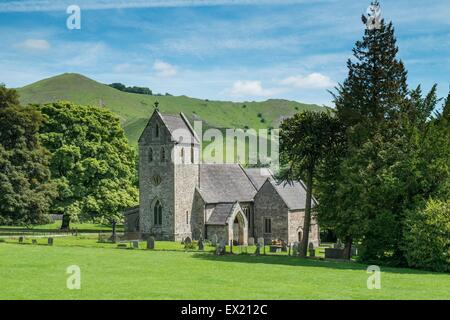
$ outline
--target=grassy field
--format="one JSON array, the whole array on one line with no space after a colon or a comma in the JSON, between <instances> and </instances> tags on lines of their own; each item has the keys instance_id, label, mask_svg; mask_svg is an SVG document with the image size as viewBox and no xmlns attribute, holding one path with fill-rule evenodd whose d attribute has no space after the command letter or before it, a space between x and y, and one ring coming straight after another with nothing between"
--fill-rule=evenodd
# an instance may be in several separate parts
<instances>
[{"instance_id":1,"label":"grassy field","mask_svg":"<svg viewBox=\"0 0 450 320\"><path fill-rule=\"evenodd\" d=\"M217 257L210 253L211 247L206 248L208 252L185 252L180 243L166 242L156 242L156 251L140 250L120 250L113 244L97 243L94 237L67 237L55 239L55 245L51 247L44 245L18 245L16 239L9 239L5 242L0 243L0 299L202 299L450 299L450 275L424 272L406 269L381 268L382 290L368 290L366 286L367 277L366 266L354 263L344 263L298 258L278 255L270 256L232 255ZM70 290L66 288L66 268L71 265L78 265L81 269L81 290Z\"/></svg>"},{"instance_id":2,"label":"grassy field","mask_svg":"<svg viewBox=\"0 0 450 320\"><path fill-rule=\"evenodd\" d=\"M136 143L152 112L155 101L159 101L161 112L176 114L183 111L190 120L198 119L204 121L206 126L221 128L243 128L247 127L255 129L277 127L282 118L288 117L302 110L323 110L322 107L284 100L269 100L262 102L248 102L236 103L225 101L213 101L191 98L184 96L153 96L125 93L78 74L64 74L43 80L18 89L22 104L35 103L43 103L61 100L68 100L80 104L103 105L116 114L120 118L126 134L132 144Z\"/></svg>"}]
</instances>

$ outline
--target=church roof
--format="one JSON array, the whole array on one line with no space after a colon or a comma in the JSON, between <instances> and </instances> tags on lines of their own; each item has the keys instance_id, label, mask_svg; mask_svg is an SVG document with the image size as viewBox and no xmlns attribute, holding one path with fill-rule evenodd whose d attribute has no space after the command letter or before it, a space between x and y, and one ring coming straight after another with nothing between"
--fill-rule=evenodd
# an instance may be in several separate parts
<instances>
[{"instance_id":1,"label":"church roof","mask_svg":"<svg viewBox=\"0 0 450 320\"><path fill-rule=\"evenodd\" d=\"M155 110L148 122L146 127L140 136L139 140L140 142L144 135L145 131L152 121L153 117L159 117L170 133L172 140L178 143L194 144L199 145L199 140L195 132L187 119L183 113L177 115L169 114L163 114L156 110Z\"/></svg>"},{"instance_id":2,"label":"church roof","mask_svg":"<svg viewBox=\"0 0 450 320\"><path fill-rule=\"evenodd\" d=\"M282 183L277 182L269 179L268 183L271 183L274 188L290 210L304 210L306 206L306 189L302 182ZM313 197L312 205L313 207L316 205L316 201Z\"/></svg>"},{"instance_id":3,"label":"church roof","mask_svg":"<svg viewBox=\"0 0 450 320\"><path fill-rule=\"evenodd\" d=\"M214 209L213 209L209 218L207 222L205 223L208 225L226 225L228 217L229 217L232 212L233 209L235 204L233 203L223 203L221 204L217 204Z\"/></svg>"},{"instance_id":4,"label":"church roof","mask_svg":"<svg viewBox=\"0 0 450 320\"><path fill-rule=\"evenodd\" d=\"M193 130L185 116L181 113L178 115L161 114L160 112L160 116L163 122L171 133L173 139L177 142L181 143L185 143L192 144L190 143L199 144L199 142Z\"/></svg>"},{"instance_id":5,"label":"church roof","mask_svg":"<svg viewBox=\"0 0 450 320\"><path fill-rule=\"evenodd\" d=\"M256 194L257 190L251 182L241 166L237 164L202 164L200 167L200 184L199 191L203 199L207 203L233 203L237 201L242 202L251 202Z\"/></svg>"},{"instance_id":6,"label":"church roof","mask_svg":"<svg viewBox=\"0 0 450 320\"><path fill-rule=\"evenodd\" d=\"M269 168L246 168L245 171L248 177L257 190L261 188L268 178L274 180L273 175Z\"/></svg>"}]
</instances>

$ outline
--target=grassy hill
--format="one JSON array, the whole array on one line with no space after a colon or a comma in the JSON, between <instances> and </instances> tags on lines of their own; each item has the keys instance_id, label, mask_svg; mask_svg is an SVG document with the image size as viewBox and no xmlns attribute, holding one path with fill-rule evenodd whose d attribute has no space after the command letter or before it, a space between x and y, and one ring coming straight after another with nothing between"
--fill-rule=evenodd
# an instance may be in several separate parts
<instances>
[{"instance_id":1,"label":"grassy hill","mask_svg":"<svg viewBox=\"0 0 450 320\"><path fill-rule=\"evenodd\" d=\"M103 106L115 113L120 119L126 134L132 144L136 143L152 112L154 103L158 100L161 112L175 114L183 111L190 120L196 119L203 120L206 126L221 128L243 128L247 127L257 129L262 128L277 127L282 119L303 110L323 110L321 106L304 104L292 101L282 100L269 100L262 102L248 102L236 103L225 101L213 101L191 98L184 96L150 96L123 92L100 83L79 74L68 73L45 79L18 89L23 104L34 103L44 103L65 100L80 104Z\"/></svg>"}]
</instances>

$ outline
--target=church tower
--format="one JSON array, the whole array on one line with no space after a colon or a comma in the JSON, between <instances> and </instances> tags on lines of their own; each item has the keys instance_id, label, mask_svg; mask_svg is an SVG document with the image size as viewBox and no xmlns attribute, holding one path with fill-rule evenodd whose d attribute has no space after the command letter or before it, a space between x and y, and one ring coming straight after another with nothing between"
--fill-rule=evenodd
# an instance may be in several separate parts
<instances>
[{"instance_id":1,"label":"church tower","mask_svg":"<svg viewBox=\"0 0 450 320\"><path fill-rule=\"evenodd\" d=\"M177 115L170 115L162 114L156 109L150 119L139 140L139 176L140 192L139 231L143 239L153 236L158 240L171 240L180 241L188 236L192 237L192 210L194 193L199 181L199 155L200 145L195 133L185 116L181 113Z\"/></svg>"}]
</instances>

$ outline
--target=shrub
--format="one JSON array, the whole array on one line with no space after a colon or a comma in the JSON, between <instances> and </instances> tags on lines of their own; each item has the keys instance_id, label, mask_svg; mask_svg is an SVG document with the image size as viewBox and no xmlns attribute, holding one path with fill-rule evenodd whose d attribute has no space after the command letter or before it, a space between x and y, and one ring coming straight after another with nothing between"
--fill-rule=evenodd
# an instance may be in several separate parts
<instances>
[{"instance_id":1,"label":"shrub","mask_svg":"<svg viewBox=\"0 0 450 320\"><path fill-rule=\"evenodd\" d=\"M410 212L406 219L404 234L404 249L407 262L410 267L425 269L442 272L450 271L450 199L446 203L442 201L430 200L424 209Z\"/></svg>"},{"instance_id":2,"label":"shrub","mask_svg":"<svg viewBox=\"0 0 450 320\"><path fill-rule=\"evenodd\" d=\"M258 113L257 116L257 117L262 118L262 113Z\"/></svg>"}]
</instances>

